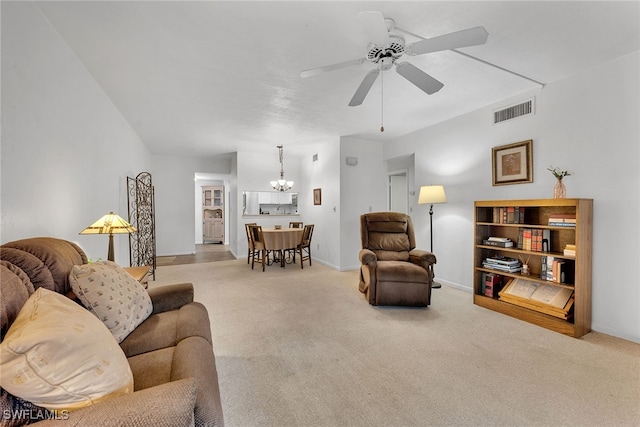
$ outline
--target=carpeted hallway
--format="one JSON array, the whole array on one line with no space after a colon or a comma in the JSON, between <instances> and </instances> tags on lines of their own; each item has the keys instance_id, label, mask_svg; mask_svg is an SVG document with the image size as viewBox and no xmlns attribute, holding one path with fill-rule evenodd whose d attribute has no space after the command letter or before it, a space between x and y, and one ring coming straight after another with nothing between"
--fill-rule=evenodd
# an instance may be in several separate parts
<instances>
[{"instance_id":1,"label":"carpeted hallway","mask_svg":"<svg viewBox=\"0 0 640 427\"><path fill-rule=\"evenodd\" d=\"M461 426L507 425L640 426L640 345L596 333L589 334L582 339L570 338L473 305L470 294L446 286L434 291L429 309L370 307L357 289L358 271L338 272L316 263L301 270L298 265L251 270L244 260L158 267L154 286L187 281L194 283L196 299L206 305L209 310L226 425L231 427L250 426Z\"/></svg>"}]
</instances>

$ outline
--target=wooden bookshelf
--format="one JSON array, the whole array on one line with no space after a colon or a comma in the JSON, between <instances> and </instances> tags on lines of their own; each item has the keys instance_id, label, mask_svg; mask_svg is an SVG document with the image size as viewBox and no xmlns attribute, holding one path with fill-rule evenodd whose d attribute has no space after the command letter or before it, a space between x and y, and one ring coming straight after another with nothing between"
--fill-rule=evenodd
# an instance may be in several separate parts
<instances>
[{"instance_id":1,"label":"wooden bookshelf","mask_svg":"<svg viewBox=\"0 0 640 427\"><path fill-rule=\"evenodd\" d=\"M476 201L474 205L475 214L474 241L474 304L577 338L591 331L591 297L593 205L593 199L536 199L534 200L506 200ZM570 319L566 320L545 314L539 311L500 300L497 296L493 298L485 296L482 291L483 274L489 272L496 273L506 278L523 278L530 281L551 285L572 288L574 292L574 302ZM549 230L551 239L548 252L517 249L518 234L521 228ZM517 273L509 273L483 267L483 259L499 254L511 258L528 259L530 275L526 276ZM564 261L569 271L570 282L565 283L556 283L540 278L542 256L551 256ZM510 207L524 208L523 223L500 223L496 215L496 209ZM555 214L576 214L576 227L549 226L548 219ZM483 245L483 240L491 237L506 237L514 241L514 247L510 248ZM564 256L563 251L566 244L576 244L576 256Z\"/></svg>"}]
</instances>

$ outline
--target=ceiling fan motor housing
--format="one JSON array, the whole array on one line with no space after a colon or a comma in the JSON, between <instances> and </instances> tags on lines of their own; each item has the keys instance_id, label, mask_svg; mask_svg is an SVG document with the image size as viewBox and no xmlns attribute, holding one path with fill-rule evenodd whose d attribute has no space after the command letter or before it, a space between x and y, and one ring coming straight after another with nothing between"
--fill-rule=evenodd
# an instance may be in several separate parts
<instances>
[{"instance_id":1,"label":"ceiling fan motor housing","mask_svg":"<svg viewBox=\"0 0 640 427\"><path fill-rule=\"evenodd\" d=\"M367 59L371 62L378 63L385 58L391 58L389 66L404 54L405 50L405 40L403 36L393 33L389 33L389 42L387 46L379 46L373 43L370 43L367 54ZM386 65L388 61L384 60L382 65Z\"/></svg>"}]
</instances>

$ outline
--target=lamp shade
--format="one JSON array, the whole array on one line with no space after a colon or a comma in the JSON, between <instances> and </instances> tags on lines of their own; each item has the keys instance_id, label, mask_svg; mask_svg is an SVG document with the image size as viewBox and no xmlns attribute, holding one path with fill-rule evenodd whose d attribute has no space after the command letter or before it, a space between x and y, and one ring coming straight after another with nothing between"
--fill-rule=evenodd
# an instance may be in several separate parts
<instances>
[{"instance_id":1,"label":"lamp shade","mask_svg":"<svg viewBox=\"0 0 640 427\"><path fill-rule=\"evenodd\" d=\"M437 204L446 203L446 196L444 188L442 185L431 185L429 186L422 186L419 193L418 204Z\"/></svg>"},{"instance_id":2,"label":"lamp shade","mask_svg":"<svg viewBox=\"0 0 640 427\"><path fill-rule=\"evenodd\" d=\"M136 232L138 230L118 215L112 212L105 215L79 233L80 234L120 234Z\"/></svg>"}]
</instances>

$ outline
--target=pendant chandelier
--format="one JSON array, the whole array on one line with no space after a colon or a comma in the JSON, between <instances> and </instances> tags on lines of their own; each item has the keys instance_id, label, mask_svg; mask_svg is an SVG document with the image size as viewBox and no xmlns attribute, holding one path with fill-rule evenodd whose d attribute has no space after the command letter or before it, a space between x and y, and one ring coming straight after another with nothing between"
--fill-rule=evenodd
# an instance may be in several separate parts
<instances>
[{"instance_id":1,"label":"pendant chandelier","mask_svg":"<svg viewBox=\"0 0 640 427\"><path fill-rule=\"evenodd\" d=\"M274 190L282 192L289 190L293 187L294 183L293 181L289 181L285 180L284 176L283 165L283 145L276 146L279 150L280 173L280 177L278 180L272 181L270 183Z\"/></svg>"}]
</instances>

